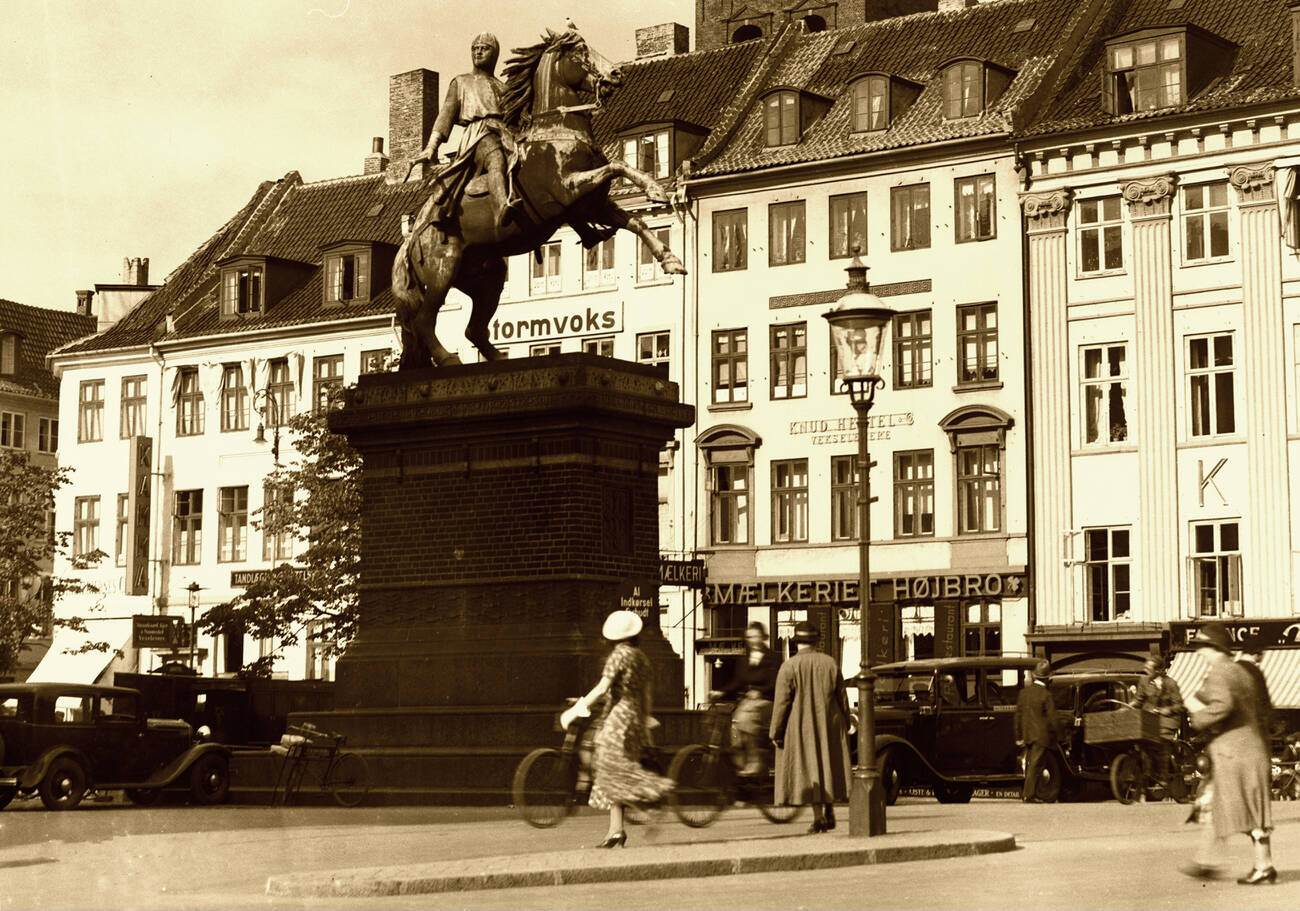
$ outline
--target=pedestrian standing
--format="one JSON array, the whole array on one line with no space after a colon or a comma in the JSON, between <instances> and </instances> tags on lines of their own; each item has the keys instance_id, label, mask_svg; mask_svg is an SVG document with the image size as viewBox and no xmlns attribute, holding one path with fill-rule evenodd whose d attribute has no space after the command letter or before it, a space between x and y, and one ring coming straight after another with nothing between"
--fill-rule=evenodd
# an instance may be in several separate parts
<instances>
[{"instance_id":1,"label":"pedestrian standing","mask_svg":"<svg viewBox=\"0 0 1300 911\"><path fill-rule=\"evenodd\" d=\"M1204 683L1189 703L1192 727L1210 734L1208 749L1211 763L1210 825L1204 826L1200 855L1195 862L1183 868L1183 873L1198 878L1214 878L1219 874L1216 862L1227 837L1238 832L1250 835L1254 850L1254 865L1249 874L1236 880L1241 885L1258 885L1277 881L1271 854L1270 762L1265 735L1258 714L1258 697L1249 672L1231 658L1232 642L1226 627L1219 623L1208 623L1200 628L1191 643L1209 666Z\"/></svg>"},{"instance_id":2,"label":"pedestrian standing","mask_svg":"<svg viewBox=\"0 0 1300 911\"><path fill-rule=\"evenodd\" d=\"M1051 671L1050 663L1044 658L1033 667L1031 684L1022 688L1018 697L1014 725L1017 746L1025 750L1025 777L1021 799L1028 804L1044 802L1036 795L1047 752L1058 743L1061 728L1054 701L1048 687Z\"/></svg>"},{"instance_id":3,"label":"pedestrian standing","mask_svg":"<svg viewBox=\"0 0 1300 911\"><path fill-rule=\"evenodd\" d=\"M590 715L591 706L603 698L604 702L594 741L593 780L589 801L590 807L609 811L609 824L606 838L597 848L625 847L627 838L624 821L626 807L656 804L674 788L674 781L647 770L641 763L642 752L649 741L648 721L652 698L651 685L652 669L648 657L636 646L644 623L633 611L619 610L610 614L603 625L602 636L615 644L606 662L601 679L589 692L561 715L561 725L566 728L576 718Z\"/></svg>"},{"instance_id":4,"label":"pedestrian standing","mask_svg":"<svg viewBox=\"0 0 1300 911\"><path fill-rule=\"evenodd\" d=\"M848 708L843 677L836 661L816 648L820 636L817 626L805 621L797 624L794 631L797 653L782 664L777 676L770 732L771 739L776 748L775 804L780 805L812 805L814 817L810 833L825 832L835 828L834 803L847 799L849 757L847 740Z\"/></svg>"},{"instance_id":5,"label":"pedestrian standing","mask_svg":"<svg viewBox=\"0 0 1300 911\"><path fill-rule=\"evenodd\" d=\"M765 771L762 745L769 730L776 679L781 661L769 647L766 627L760 622L750 622L746 630L748 652L747 659L724 689L710 693L713 699L741 696L732 716L732 726L744 757L744 764L740 772L742 776L759 776Z\"/></svg>"}]
</instances>

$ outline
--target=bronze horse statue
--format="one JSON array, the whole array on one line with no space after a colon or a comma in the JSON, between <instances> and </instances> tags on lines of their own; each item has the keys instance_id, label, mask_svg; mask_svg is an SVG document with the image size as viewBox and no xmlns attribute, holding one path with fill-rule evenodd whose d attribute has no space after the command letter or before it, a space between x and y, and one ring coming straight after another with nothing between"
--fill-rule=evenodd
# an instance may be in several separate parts
<instances>
[{"instance_id":1,"label":"bronze horse statue","mask_svg":"<svg viewBox=\"0 0 1300 911\"><path fill-rule=\"evenodd\" d=\"M591 120L606 96L622 83L619 71L590 50L576 30L561 33L548 32L537 46L515 50L504 71L503 118L517 136L518 162L513 184L522 200L513 217L498 227L492 200L478 178L470 184L449 218L440 224L429 221L427 203L395 257L392 280L403 347L399 370L459 364L461 359L442 345L436 335L437 317L451 287L469 296L473 307L465 335L487 361L507 356L490 342L489 326L504 288L507 256L537 251L563 224L573 227L587 248L625 228L639 236L667 274L686 274L680 259L637 218L609 199L610 181L622 177L641 189L652 202L668 203L668 195L650 176L619 161L609 161L595 142Z\"/></svg>"}]
</instances>

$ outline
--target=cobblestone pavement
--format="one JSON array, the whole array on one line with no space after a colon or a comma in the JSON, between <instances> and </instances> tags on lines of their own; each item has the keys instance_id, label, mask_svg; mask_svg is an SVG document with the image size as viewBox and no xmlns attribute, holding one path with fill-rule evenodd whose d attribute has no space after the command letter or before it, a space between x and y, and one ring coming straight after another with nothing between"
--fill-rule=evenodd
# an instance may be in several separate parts
<instances>
[{"instance_id":1,"label":"cobblestone pavement","mask_svg":"<svg viewBox=\"0 0 1300 911\"><path fill-rule=\"evenodd\" d=\"M1010 800L977 800L966 806L943 806L928 800L907 800L889 812L891 832L978 828L1014 832L1022 848L1010 854L826 871L397 898L330 901L330 908L528 908L618 909L706 907L721 901L749 908L957 908L963 911L1052 908L1295 908L1300 907L1300 803L1275 804L1277 862L1282 874L1279 886L1249 889L1227 882L1205 884L1181 878L1175 868L1193 850L1197 834L1181 823L1186 809L1169 803L1123 807L1112 802L1025 806ZM70 813L49 813L27 804L0 812L0 911L66 908L319 908L321 899L272 899L263 894L267 876L277 873L397 864L578 848L598 842L605 826L602 817L582 814L549 831L530 830L506 810L434 808L141 808L95 805ZM630 831L632 844L665 844L738 838L780 837L802 833L806 819L784 829L763 821L755 812L737 809L706 830L689 830L671 821ZM1249 867L1248 844L1242 837L1227 854L1234 873Z\"/></svg>"}]
</instances>

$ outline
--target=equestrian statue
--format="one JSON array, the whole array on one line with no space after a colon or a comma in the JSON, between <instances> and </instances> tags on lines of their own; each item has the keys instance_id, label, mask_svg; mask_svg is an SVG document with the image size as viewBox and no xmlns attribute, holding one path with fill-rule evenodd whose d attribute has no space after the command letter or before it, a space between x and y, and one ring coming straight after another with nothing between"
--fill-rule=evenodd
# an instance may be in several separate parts
<instances>
[{"instance_id":1,"label":"equestrian statue","mask_svg":"<svg viewBox=\"0 0 1300 911\"><path fill-rule=\"evenodd\" d=\"M489 326L504 288L507 256L531 252L540 256L540 247L563 225L573 228L588 249L623 229L637 234L667 274L686 274L680 259L637 218L608 198L611 181L623 177L655 203L668 203L668 195L653 178L621 161L609 161L595 142L591 119L622 80L619 70L590 48L576 29L548 32L538 45L516 50L504 69L505 85L494 74L499 53L498 39L488 33L475 38L471 50L474 70L452 80L425 150L412 164L434 160L455 124L462 128L458 153L451 162L431 175L432 193L415 219L394 261L392 282L402 340L401 370L460 364L459 357L440 343L436 334L437 317L451 287L464 292L473 303L465 335L487 361L506 357L490 340Z\"/></svg>"}]
</instances>

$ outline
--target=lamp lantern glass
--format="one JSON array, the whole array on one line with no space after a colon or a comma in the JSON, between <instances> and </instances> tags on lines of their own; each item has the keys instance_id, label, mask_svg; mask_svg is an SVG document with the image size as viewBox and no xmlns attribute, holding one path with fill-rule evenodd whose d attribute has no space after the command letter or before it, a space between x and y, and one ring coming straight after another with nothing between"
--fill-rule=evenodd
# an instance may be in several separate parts
<instances>
[{"instance_id":1,"label":"lamp lantern glass","mask_svg":"<svg viewBox=\"0 0 1300 911\"><path fill-rule=\"evenodd\" d=\"M850 277L846 294L824 316L830 326L832 341L837 358L840 378L852 389L866 379L880 377L881 363L886 337L895 312L872 292L866 280L867 267L856 257L847 269Z\"/></svg>"}]
</instances>

